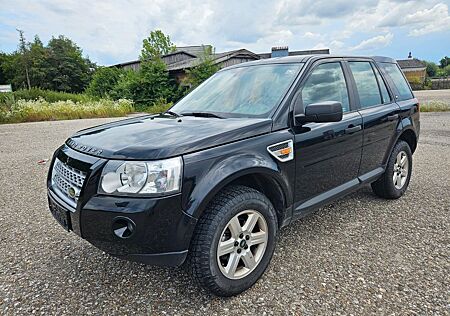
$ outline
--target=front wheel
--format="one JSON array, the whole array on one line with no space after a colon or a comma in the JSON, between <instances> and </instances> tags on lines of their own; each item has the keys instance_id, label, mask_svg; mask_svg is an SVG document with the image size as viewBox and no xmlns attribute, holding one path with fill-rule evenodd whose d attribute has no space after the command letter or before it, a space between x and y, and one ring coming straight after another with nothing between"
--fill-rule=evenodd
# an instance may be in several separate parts
<instances>
[{"instance_id":1,"label":"front wheel","mask_svg":"<svg viewBox=\"0 0 450 316\"><path fill-rule=\"evenodd\" d=\"M190 263L193 274L201 286L219 296L230 296L238 294L252 286L264 272L268 265L273 254L277 230L277 219L275 211L269 200L260 192L251 188L243 186L234 186L225 189L216 196L200 219L195 232L190 251Z\"/></svg>"},{"instance_id":2,"label":"front wheel","mask_svg":"<svg viewBox=\"0 0 450 316\"><path fill-rule=\"evenodd\" d=\"M382 177L372 184L372 188L375 194L381 197L389 199L396 199L400 197L405 193L410 181L412 170L412 152L407 142L399 141L395 146L388 161L385 172Z\"/></svg>"}]
</instances>

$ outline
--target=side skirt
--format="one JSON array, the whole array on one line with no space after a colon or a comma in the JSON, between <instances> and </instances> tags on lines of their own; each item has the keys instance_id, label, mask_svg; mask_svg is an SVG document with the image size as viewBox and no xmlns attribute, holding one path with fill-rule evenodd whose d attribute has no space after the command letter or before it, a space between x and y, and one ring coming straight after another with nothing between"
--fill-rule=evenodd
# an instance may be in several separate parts
<instances>
[{"instance_id":1,"label":"side skirt","mask_svg":"<svg viewBox=\"0 0 450 316\"><path fill-rule=\"evenodd\" d=\"M344 196L357 190L364 185L371 183L377 180L384 173L385 169L383 167L379 167L375 169L352 180L330 190L320 194L306 201L295 207L293 216L293 220L301 218L307 215L321 207Z\"/></svg>"}]
</instances>

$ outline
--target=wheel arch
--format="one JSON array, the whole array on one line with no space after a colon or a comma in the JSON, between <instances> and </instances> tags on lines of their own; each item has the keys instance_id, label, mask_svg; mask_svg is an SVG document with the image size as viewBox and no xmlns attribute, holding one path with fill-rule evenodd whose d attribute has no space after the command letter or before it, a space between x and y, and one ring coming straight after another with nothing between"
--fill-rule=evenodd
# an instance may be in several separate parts
<instances>
[{"instance_id":1,"label":"wheel arch","mask_svg":"<svg viewBox=\"0 0 450 316\"><path fill-rule=\"evenodd\" d=\"M416 134L413 130L412 128L407 128L401 132L398 138L396 143L400 140L407 142L410 148L412 153L414 153L417 147L417 138Z\"/></svg>"},{"instance_id":2,"label":"wheel arch","mask_svg":"<svg viewBox=\"0 0 450 316\"><path fill-rule=\"evenodd\" d=\"M221 192L226 187L234 185L243 185L254 189L262 193L269 199L276 211L278 220L278 225L282 226L286 219L291 218L287 211L291 203L288 201L292 201L292 194L289 190L289 186L288 185L279 172L265 167L257 167L239 171L230 175L219 181L214 186L210 186L210 190L205 194L201 201L196 207L192 215L197 218L201 216L215 196Z\"/></svg>"},{"instance_id":3,"label":"wheel arch","mask_svg":"<svg viewBox=\"0 0 450 316\"><path fill-rule=\"evenodd\" d=\"M282 188L280 184L275 178L267 174L261 173L252 173L247 175L238 177L223 187L235 185L241 185L245 186L250 187L262 193L269 199L277 214L278 224L279 228L283 223L286 218L286 210L288 206L286 194L284 193Z\"/></svg>"}]
</instances>

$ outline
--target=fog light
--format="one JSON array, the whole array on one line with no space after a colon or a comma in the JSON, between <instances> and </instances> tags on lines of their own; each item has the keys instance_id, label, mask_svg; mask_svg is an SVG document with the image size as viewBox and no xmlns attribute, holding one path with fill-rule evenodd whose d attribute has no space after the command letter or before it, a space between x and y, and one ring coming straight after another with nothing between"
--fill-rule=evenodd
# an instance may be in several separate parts
<instances>
[{"instance_id":1,"label":"fog light","mask_svg":"<svg viewBox=\"0 0 450 316\"><path fill-rule=\"evenodd\" d=\"M118 237L122 239L124 239L128 238L132 236L135 230L135 226L134 222L130 219L125 217L118 217L113 220L113 222L112 229L114 234Z\"/></svg>"}]
</instances>

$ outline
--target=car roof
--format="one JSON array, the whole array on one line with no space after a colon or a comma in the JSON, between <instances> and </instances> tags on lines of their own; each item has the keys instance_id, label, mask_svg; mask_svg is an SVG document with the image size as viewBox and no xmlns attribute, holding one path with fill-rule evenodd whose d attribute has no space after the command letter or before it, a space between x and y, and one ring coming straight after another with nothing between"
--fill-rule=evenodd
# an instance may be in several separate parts
<instances>
[{"instance_id":1,"label":"car roof","mask_svg":"<svg viewBox=\"0 0 450 316\"><path fill-rule=\"evenodd\" d=\"M371 59L378 63L381 62L396 63L396 60L389 57L379 56L361 56L339 55L317 54L315 55L309 55L291 56L270 58L257 60L238 64L224 68L224 69L230 69L243 67L257 65L275 64L296 63L305 63L309 61L313 62L317 60L323 59L338 58L352 58Z\"/></svg>"}]
</instances>

